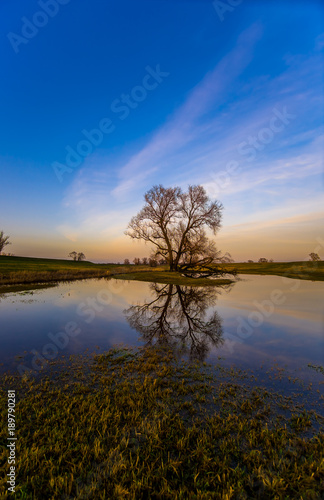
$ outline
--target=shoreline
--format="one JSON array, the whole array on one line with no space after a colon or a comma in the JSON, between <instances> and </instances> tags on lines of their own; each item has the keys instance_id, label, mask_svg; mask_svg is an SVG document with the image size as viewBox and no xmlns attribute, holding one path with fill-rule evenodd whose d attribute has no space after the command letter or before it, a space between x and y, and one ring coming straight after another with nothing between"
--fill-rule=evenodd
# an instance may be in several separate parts
<instances>
[{"instance_id":1,"label":"shoreline","mask_svg":"<svg viewBox=\"0 0 324 500\"><path fill-rule=\"evenodd\" d=\"M63 260L0 256L0 292L5 293L10 288L18 286L27 288L31 286L39 288L43 284L56 284L61 282L97 278L111 278L168 284L195 286L212 286L227 285L233 283L235 279L222 277L214 279L204 278L186 278L178 272L170 272L166 265L153 268L145 265L96 264L89 262L77 262ZM235 269L238 275L242 274L261 275L273 275L296 279L316 281L324 281L324 262L311 262L274 263L234 263L222 266L230 271Z\"/></svg>"}]
</instances>

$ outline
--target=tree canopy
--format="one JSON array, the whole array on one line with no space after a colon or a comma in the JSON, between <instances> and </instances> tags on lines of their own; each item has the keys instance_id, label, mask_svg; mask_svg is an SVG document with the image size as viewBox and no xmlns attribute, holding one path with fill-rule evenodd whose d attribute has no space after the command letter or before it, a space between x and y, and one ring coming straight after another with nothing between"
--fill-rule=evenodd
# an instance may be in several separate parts
<instances>
[{"instance_id":1,"label":"tree canopy","mask_svg":"<svg viewBox=\"0 0 324 500\"><path fill-rule=\"evenodd\" d=\"M220 227L223 207L221 203L209 199L202 185L189 186L187 191L183 192L179 187L165 188L161 185L152 187L144 196L145 204L141 211L131 219L126 234L135 239L143 240L153 245L153 251L152 258L156 259L161 258L166 260L171 271L180 270L184 265L189 273L189 266L207 266L215 262L225 261L227 262L231 260L229 255L222 256L216 248L214 241L210 240L207 235L208 228L214 235Z\"/></svg>"}]
</instances>

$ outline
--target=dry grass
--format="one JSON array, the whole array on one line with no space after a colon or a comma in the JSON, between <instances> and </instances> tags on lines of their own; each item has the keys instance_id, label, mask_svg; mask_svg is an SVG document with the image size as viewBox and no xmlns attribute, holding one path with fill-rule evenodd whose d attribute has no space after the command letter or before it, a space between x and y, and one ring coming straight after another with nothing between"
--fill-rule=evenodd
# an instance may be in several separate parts
<instances>
[{"instance_id":1,"label":"dry grass","mask_svg":"<svg viewBox=\"0 0 324 500\"><path fill-rule=\"evenodd\" d=\"M150 348L137 351L128 349L113 349L91 360L84 358L70 359L67 368L54 373L55 365L39 379L6 376L2 378L0 395L1 399L2 423L6 421L6 389L15 389L18 400L16 408L17 444L17 492L15 498L34 499L152 499L298 499L321 499L324 492L324 450L323 419L314 411L304 411L300 398L286 397L250 383L249 375L243 372L188 364L176 359L174 352ZM6 498L5 474L7 469L7 448L3 446L0 461L3 472L0 481L2 498ZM6 427L2 426L1 442L6 444Z\"/></svg>"}]
</instances>

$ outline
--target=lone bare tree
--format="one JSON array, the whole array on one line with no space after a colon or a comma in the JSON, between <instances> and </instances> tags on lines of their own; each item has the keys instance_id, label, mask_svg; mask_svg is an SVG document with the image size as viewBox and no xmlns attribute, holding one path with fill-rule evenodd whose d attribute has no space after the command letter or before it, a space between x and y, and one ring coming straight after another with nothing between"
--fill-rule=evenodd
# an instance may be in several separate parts
<instances>
[{"instance_id":1,"label":"lone bare tree","mask_svg":"<svg viewBox=\"0 0 324 500\"><path fill-rule=\"evenodd\" d=\"M77 252L73 251L71 252L70 252L68 256L71 257L75 262L77 259Z\"/></svg>"},{"instance_id":2,"label":"lone bare tree","mask_svg":"<svg viewBox=\"0 0 324 500\"><path fill-rule=\"evenodd\" d=\"M166 260L171 271L184 270L188 273L198 268L209 266L217 262L227 262L231 261L229 254L222 256L216 248L215 243L207 237L206 230L209 229L215 234L220 227L223 207L218 201L210 201L203 186L189 186L188 191L184 192L178 187L166 188L160 185L154 187L144 195L145 205L137 215L131 219L126 234L135 239L139 239L152 244L154 249L152 258L156 259L161 258ZM212 272L211 266L208 272Z\"/></svg>"},{"instance_id":3,"label":"lone bare tree","mask_svg":"<svg viewBox=\"0 0 324 500\"><path fill-rule=\"evenodd\" d=\"M79 252L77 255L77 259L78 261L82 261L85 260L86 257L84 253L83 252Z\"/></svg>"},{"instance_id":4,"label":"lone bare tree","mask_svg":"<svg viewBox=\"0 0 324 500\"><path fill-rule=\"evenodd\" d=\"M0 254L1 254L5 246L6 246L12 243L10 242L9 241L9 236L5 236L4 233L4 231L0 231Z\"/></svg>"}]
</instances>

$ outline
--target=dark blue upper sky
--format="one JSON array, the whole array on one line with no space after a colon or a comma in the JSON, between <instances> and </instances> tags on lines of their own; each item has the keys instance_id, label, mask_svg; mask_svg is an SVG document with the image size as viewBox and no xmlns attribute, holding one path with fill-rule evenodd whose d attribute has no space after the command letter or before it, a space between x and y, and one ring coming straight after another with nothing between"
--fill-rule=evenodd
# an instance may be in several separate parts
<instances>
[{"instance_id":1,"label":"dark blue upper sky","mask_svg":"<svg viewBox=\"0 0 324 500\"><path fill-rule=\"evenodd\" d=\"M0 228L11 234L15 254L64 256L71 245L81 246L92 259L131 254L122 233L129 219L141 206L143 193L155 183L186 185L191 182L204 184L210 195L218 197L225 204L224 241L235 255L238 243L233 235L245 223L253 238L258 227L272 226L278 219L277 236L285 218L295 218L290 224L297 224L308 213L312 225L319 219L321 187L320 142L323 107L322 90L323 10L320 2L260 1L224 2L172 0L109 1L99 0L24 1L2 0L0 10L2 77L0 81L1 108L0 147L2 202L3 207ZM67 148L75 151L86 138L83 132L97 128L103 118L111 120L111 133L105 133L99 143L71 169L67 162ZM281 114L285 106L292 117L279 132L261 132L262 141L248 153L250 137L269 127L274 108ZM236 161L240 168L225 184L218 179L230 161ZM143 78L158 67L164 75L159 81L150 76L146 81L156 88L143 92ZM291 237L299 240L301 253L303 239L296 226ZM59 164L68 168L58 174L53 167ZM319 229L308 235L310 246ZM280 255L279 238L272 251ZM128 94L139 99L122 102ZM229 6L222 16L220 4ZM51 17L43 12L52 8Z\"/></svg>"}]
</instances>

